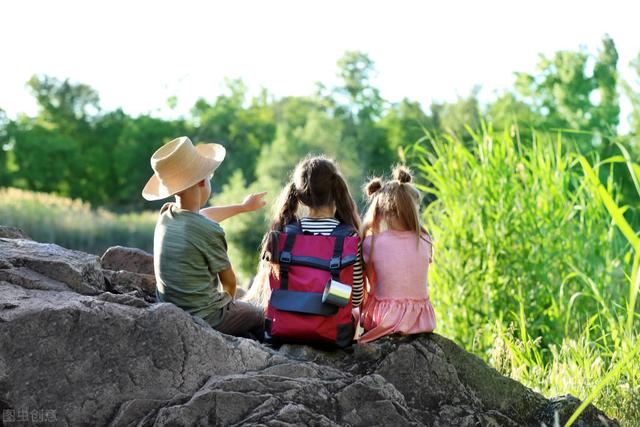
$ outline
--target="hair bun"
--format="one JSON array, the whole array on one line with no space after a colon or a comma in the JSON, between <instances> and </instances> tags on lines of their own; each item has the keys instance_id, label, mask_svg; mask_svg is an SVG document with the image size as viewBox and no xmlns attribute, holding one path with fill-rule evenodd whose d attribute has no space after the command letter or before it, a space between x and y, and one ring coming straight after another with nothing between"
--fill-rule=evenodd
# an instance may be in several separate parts
<instances>
[{"instance_id":1,"label":"hair bun","mask_svg":"<svg viewBox=\"0 0 640 427\"><path fill-rule=\"evenodd\" d=\"M381 189L382 185L382 181L380 178L376 177L370 180L366 185L366 190L367 196L371 197L376 192Z\"/></svg>"},{"instance_id":2,"label":"hair bun","mask_svg":"<svg viewBox=\"0 0 640 427\"><path fill-rule=\"evenodd\" d=\"M401 165L396 167L393 171L393 175L394 179L395 179L402 183L407 183L412 181L412 176L411 171L406 167Z\"/></svg>"}]
</instances>

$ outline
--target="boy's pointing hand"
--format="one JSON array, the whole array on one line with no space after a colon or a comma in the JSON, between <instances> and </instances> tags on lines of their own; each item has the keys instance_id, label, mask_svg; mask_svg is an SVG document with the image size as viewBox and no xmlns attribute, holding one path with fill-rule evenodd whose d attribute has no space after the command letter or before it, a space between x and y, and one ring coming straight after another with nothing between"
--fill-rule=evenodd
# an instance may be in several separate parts
<instances>
[{"instance_id":1,"label":"boy's pointing hand","mask_svg":"<svg viewBox=\"0 0 640 427\"><path fill-rule=\"evenodd\" d=\"M251 212L264 207L266 205L266 201L262 199L268 192L261 192L259 193L253 193L245 197L242 204L244 212Z\"/></svg>"}]
</instances>

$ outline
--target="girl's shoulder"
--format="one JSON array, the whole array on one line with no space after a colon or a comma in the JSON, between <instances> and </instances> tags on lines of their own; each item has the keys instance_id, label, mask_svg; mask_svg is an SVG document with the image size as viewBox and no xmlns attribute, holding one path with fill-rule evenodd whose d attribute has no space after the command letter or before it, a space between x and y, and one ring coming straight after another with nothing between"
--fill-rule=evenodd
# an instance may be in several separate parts
<instances>
[{"instance_id":1,"label":"girl's shoulder","mask_svg":"<svg viewBox=\"0 0 640 427\"><path fill-rule=\"evenodd\" d=\"M413 242L410 244L415 245L416 239L416 235L415 231L409 230L400 230L386 229L376 233L369 232L364 236L362 236L363 241L368 245L373 240L384 242L388 242L392 244L395 242L399 244ZM433 245L431 236L427 233L420 233L419 243L429 246Z\"/></svg>"},{"instance_id":2,"label":"girl's shoulder","mask_svg":"<svg viewBox=\"0 0 640 427\"><path fill-rule=\"evenodd\" d=\"M415 238L416 232L412 230L397 230L389 228L376 233L376 237L380 236L384 236L390 239L402 239L411 238L411 237Z\"/></svg>"}]
</instances>

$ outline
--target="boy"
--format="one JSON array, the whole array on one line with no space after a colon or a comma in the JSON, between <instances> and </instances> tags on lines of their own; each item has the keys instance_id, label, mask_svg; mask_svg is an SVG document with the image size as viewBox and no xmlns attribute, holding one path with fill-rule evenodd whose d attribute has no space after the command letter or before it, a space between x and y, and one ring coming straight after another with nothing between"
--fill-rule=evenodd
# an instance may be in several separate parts
<instances>
[{"instance_id":1,"label":"boy","mask_svg":"<svg viewBox=\"0 0 640 427\"><path fill-rule=\"evenodd\" d=\"M235 300L236 278L227 254L227 245L223 230L218 223L238 213L253 211L266 205L262 197L267 193L252 194L246 197L242 204L201 209L208 202L211 192L210 180L227 153L220 144L202 144L195 147L188 137L180 137L169 142L155 152L151 158L151 163L154 173L142 191L142 196L147 200L159 200L175 195L175 203L167 203L161 208L154 235L154 265L157 284L156 295L158 302L171 302L193 315L200 317L220 332L233 335L246 336L263 339L264 312L251 304Z\"/></svg>"}]
</instances>

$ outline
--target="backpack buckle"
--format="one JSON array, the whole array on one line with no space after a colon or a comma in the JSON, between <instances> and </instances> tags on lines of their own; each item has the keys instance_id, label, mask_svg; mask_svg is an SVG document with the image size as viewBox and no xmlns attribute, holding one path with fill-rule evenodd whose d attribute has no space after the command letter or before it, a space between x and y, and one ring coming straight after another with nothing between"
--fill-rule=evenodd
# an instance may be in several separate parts
<instances>
[{"instance_id":1,"label":"backpack buckle","mask_svg":"<svg viewBox=\"0 0 640 427\"><path fill-rule=\"evenodd\" d=\"M291 262L292 257L290 252L282 252L280 255L280 261L281 263L285 263L287 264Z\"/></svg>"},{"instance_id":2,"label":"backpack buckle","mask_svg":"<svg viewBox=\"0 0 640 427\"><path fill-rule=\"evenodd\" d=\"M341 264L341 258L339 257L332 257L330 261L330 270L338 270Z\"/></svg>"}]
</instances>

